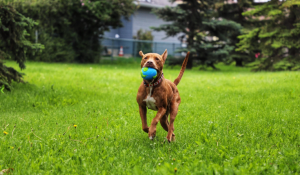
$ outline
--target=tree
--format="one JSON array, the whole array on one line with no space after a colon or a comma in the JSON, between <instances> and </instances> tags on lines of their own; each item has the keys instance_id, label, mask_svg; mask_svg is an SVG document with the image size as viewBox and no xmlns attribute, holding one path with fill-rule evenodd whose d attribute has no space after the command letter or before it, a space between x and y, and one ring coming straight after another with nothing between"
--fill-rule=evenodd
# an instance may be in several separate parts
<instances>
[{"instance_id":1,"label":"tree","mask_svg":"<svg viewBox=\"0 0 300 175\"><path fill-rule=\"evenodd\" d=\"M256 26L249 30L239 37L241 40L239 46L238 51L242 51L255 53L258 49L262 51L256 62L251 63L255 71L262 70L267 70L271 71L278 70L300 70L300 43L299 39L300 35L300 1L296 0L281 1L277 0L272 0L252 10L244 13L247 18L254 20L260 21L265 24L261 26Z\"/></svg>"},{"instance_id":2,"label":"tree","mask_svg":"<svg viewBox=\"0 0 300 175\"><path fill-rule=\"evenodd\" d=\"M12 81L23 82L22 78L23 74L15 70L14 68L5 66L3 60L7 59L11 59L16 61L21 69L25 69L26 53L27 51L32 50L42 49L44 47L40 44L32 44L28 39L28 31L34 26L38 24L32 20L24 16L17 11L11 6L2 4L0 4L0 87L3 86L8 90L12 89L10 85Z\"/></svg>"},{"instance_id":3,"label":"tree","mask_svg":"<svg viewBox=\"0 0 300 175\"><path fill-rule=\"evenodd\" d=\"M230 45L231 42L230 37L241 30L241 25L233 21L224 19L219 17L215 8L216 0L204 0L200 1L196 0L184 0L175 7L169 7L158 9L154 11L159 17L166 21L170 22L169 24L165 24L158 27L152 28L157 31L165 31L168 36L175 36L181 34L180 39L187 38L188 47L180 51L192 51L186 68L192 68L195 60L200 62L198 63L217 69L214 65L215 63L228 60L231 52L234 50L235 46ZM175 2L175 0L171 0L171 2Z\"/></svg>"},{"instance_id":4,"label":"tree","mask_svg":"<svg viewBox=\"0 0 300 175\"><path fill-rule=\"evenodd\" d=\"M122 15L126 20L133 14L136 9L136 6L133 2L133 0L95 0L93 1L83 0L81 4L75 3L79 0L72 0L72 1L76 7L72 9L73 14L69 17L71 24L69 29L74 31L75 36L70 36L70 42L73 42L73 48L78 51L77 60L81 62L95 62L95 58L99 57L101 50L99 39L104 33L104 32L109 30L109 27L115 28L123 26L121 19ZM63 3L66 0L62 0Z\"/></svg>"},{"instance_id":5,"label":"tree","mask_svg":"<svg viewBox=\"0 0 300 175\"><path fill-rule=\"evenodd\" d=\"M38 31L39 35L39 41L44 44L46 48L44 52L31 58L34 59L44 61L74 61L83 63L90 62L96 62L100 59L101 47L99 40L106 30L107 32L110 27L115 28L122 27L121 17L127 18L134 13L136 6L133 2L133 0L58 0L55 1L51 0L27 0L21 3L15 3L16 8L23 14L39 22L40 25L35 28L32 32ZM31 38L33 42L36 38Z\"/></svg>"},{"instance_id":6,"label":"tree","mask_svg":"<svg viewBox=\"0 0 300 175\"><path fill-rule=\"evenodd\" d=\"M218 15L223 18L225 19L234 21L242 25L243 28L248 28L254 25L252 21L248 20L246 16L242 15L245 12L252 8L252 0L236 0L238 1L234 2L231 0L219 0L216 4L216 8L218 11ZM235 51L235 50L231 52L230 57L232 59L228 59L228 63L230 63L235 60L236 66L244 66L244 64L249 62L253 62L255 58L253 54L250 54L245 52L239 51ZM235 47L237 49L236 45L239 41L238 36L242 34L241 31L239 31L230 36L230 41L231 39L230 45Z\"/></svg>"}]
</instances>

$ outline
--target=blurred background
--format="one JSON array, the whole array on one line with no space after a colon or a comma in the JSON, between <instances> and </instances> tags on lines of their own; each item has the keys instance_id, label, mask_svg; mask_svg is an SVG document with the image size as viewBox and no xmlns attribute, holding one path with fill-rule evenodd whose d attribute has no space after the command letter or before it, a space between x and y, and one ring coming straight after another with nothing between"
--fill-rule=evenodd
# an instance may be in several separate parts
<instances>
[{"instance_id":1,"label":"blurred background","mask_svg":"<svg viewBox=\"0 0 300 175\"><path fill-rule=\"evenodd\" d=\"M250 67L254 71L300 70L299 48L300 24L300 0L178 0L5 0L0 2L0 86L4 85L8 88L11 81L22 81L22 74L11 68L5 66L4 60L15 60L21 69L25 69L25 61L61 62L78 63L95 63L112 62L122 59L139 63L138 53L141 49L144 53L153 52L161 54L167 48L169 54L167 64L172 66L181 64L187 50L192 53L187 66L188 70L194 67L202 69L210 68L218 70L216 65L220 63L242 67Z\"/></svg>"}]
</instances>

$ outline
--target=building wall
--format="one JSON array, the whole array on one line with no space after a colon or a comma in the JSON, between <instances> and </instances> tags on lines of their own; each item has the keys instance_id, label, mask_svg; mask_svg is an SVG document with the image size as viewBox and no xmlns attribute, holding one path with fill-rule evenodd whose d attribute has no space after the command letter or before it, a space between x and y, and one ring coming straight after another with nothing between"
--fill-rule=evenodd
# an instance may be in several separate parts
<instances>
[{"instance_id":1,"label":"building wall","mask_svg":"<svg viewBox=\"0 0 300 175\"><path fill-rule=\"evenodd\" d=\"M160 32L153 31L149 28L152 27L157 27L163 24L166 24L166 22L161 19L158 18L155 14L151 13L151 8L147 8L141 7L134 13L132 23L133 21L133 26L132 35L134 36L136 35L138 30L141 29L147 30L151 30L154 37L154 41L168 42L179 43L178 37L171 37L164 39L162 39L166 37L166 33L162 31Z\"/></svg>"},{"instance_id":2,"label":"building wall","mask_svg":"<svg viewBox=\"0 0 300 175\"><path fill-rule=\"evenodd\" d=\"M154 37L154 41L166 42L179 43L178 36L174 37L171 37L164 39L166 37L166 33L162 31L161 32L157 32L150 29L150 27L157 27L163 24L167 23L161 19L158 18L155 14L151 13L151 8L147 8L141 7L128 19L130 20L126 20L123 18L121 19L123 24L123 27L115 29L111 28L110 27L110 31L104 33L105 38L106 37L110 37L114 38L116 33L117 34L121 37L119 38L129 39L133 39L133 36L136 36L139 29L147 30L151 30Z\"/></svg>"},{"instance_id":3,"label":"building wall","mask_svg":"<svg viewBox=\"0 0 300 175\"><path fill-rule=\"evenodd\" d=\"M119 36L119 40L105 39L101 40L102 45L112 51L113 55L117 55L120 47L122 46L124 54L132 56L137 56L139 50L143 50L146 52L153 52L162 54L166 48L168 51L169 55L176 55L175 51L181 46L180 42L177 37L171 37L164 39L166 36L165 32L157 32L150 29L150 27L157 27L162 24L166 24L166 22L158 18L157 18L155 14L151 13L151 8L147 8L141 7L129 18L129 21L123 18L121 19L123 23L123 27L115 29L110 28L110 31L104 33L104 37L114 38L117 33ZM123 39L133 39L133 36L136 36L139 29L151 30L154 37L154 43L150 44L139 44L134 41L122 40ZM142 45L147 46L147 48L141 48Z\"/></svg>"},{"instance_id":4,"label":"building wall","mask_svg":"<svg viewBox=\"0 0 300 175\"><path fill-rule=\"evenodd\" d=\"M104 37L108 37L115 38L116 33L117 34L121 37L119 38L132 39L133 37L132 32L133 28L133 24L132 19L133 21L133 16L132 16L128 19L130 20L126 20L123 16L121 19L123 25L124 26L116 29L114 29L110 27L110 31L108 31L104 33Z\"/></svg>"},{"instance_id":5,"label":"building wall","mask_svg":"<svg viewBox=\"0 0 300 175\"><path fill-rule=\"evenodd\" d=\"M133 28L132 21L132 16L128 19L130 20L126 20L123 16L121 19L123 26L123 27L115 29L111 28L109 29L111 30L104 33L104 37L115 38L115 35L118 34L119 36L119 38L127 39L131 39L133 38L132 33ZM124 54L129 55L127 54L132 55L131 53L133 53L133 43L119 40L114 41L105 39L101 41L102 45L103 46L108 48L113 55L117 55L119 51L120 46L124 47L123 48Z\"/></svg>"}]
</instances>

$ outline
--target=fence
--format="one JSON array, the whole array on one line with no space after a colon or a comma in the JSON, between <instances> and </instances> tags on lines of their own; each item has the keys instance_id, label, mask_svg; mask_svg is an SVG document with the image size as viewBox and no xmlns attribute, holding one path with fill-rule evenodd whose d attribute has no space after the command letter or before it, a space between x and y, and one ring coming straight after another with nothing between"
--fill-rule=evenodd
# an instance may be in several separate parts
<instances>
[{"instance_id":1,"label":"fence","mask_svg":"<svg viewBox=\"0 0 300 175\"><path fill-rule=\"evenodd\" d=\"M168 51L168 55L171 56L178 57L176 56L181 56L181 53L177 53L176 51L184 46L183 44L179 43L160 42L143 40L126 39L108 38L104 38L102 39L101 40L101 44L104 49L102 56L110 56L112 61L115 56L118 56L121 45L123 48L124 57L135 57L133 58L139 57L139 51L142 50L144 54L145 53L153 52L154 53L162 54L166 48Z\"/></svg>"}]
</instances>

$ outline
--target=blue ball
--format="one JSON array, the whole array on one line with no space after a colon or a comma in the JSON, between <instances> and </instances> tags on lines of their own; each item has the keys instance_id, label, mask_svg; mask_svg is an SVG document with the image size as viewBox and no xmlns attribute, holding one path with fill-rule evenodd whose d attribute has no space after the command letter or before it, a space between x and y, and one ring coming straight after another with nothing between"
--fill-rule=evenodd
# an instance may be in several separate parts
<instances>
[{"instance_id":1,"label":"blue ball","mask_svg":"<svg viewBox=\"0 0 300 175\"><path fill-rule=\"evenodd\" d=\"M157 70L153 68L147 67L143 67L141 71L141 77L144 79L149 81L155 79L157 76Z\"/></svg>"}]
</instances>

